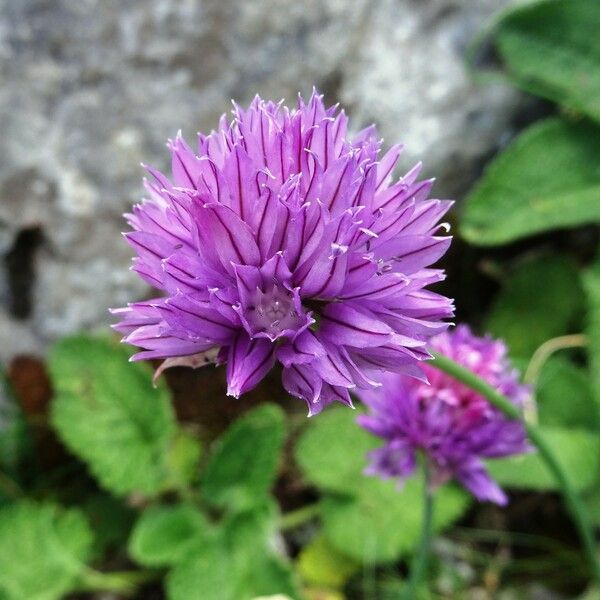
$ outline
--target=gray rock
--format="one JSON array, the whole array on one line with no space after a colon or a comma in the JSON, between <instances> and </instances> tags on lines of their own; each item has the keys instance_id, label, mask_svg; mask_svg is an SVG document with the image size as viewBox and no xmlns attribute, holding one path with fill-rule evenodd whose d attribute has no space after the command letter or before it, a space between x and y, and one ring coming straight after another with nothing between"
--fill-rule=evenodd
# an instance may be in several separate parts
<instances>
[{"instance_id":1,"label":"gray rock","mask_svg":"<svg viewBox=\"0 0 600 600\"><path fill-rule=\"evenodd\" d=\"M110 321L106 309L151 293L128 269L131 253L118 234L125 226L120 214L141 196L141 160L165 169L169 161L163 142L181 128L188 136L213 127L232 97L245 103L257 92L266 97L293 99L298 90L308 94L313 84L323 89L329 101L347 104L357 129L375 120L388 142L406 141L408 162L423 158L428 172L439 176L438 195L460 194L470 182L473 165L492 150L508 127L519 97L507 88L474 86L462 65L466 44L491 12L506 3L502 0L272 0L245 2L230 0L4 0L0 6L0 252L4 261L0 277L0 359L25 351L40 352L51 340L82 328L103 327Z\"/></svg>"}]
</instances>

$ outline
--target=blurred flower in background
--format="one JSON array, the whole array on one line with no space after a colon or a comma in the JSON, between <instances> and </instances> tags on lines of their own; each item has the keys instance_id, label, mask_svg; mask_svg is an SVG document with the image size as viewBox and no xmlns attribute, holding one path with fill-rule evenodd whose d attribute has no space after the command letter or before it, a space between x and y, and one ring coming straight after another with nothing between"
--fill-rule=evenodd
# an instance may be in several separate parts
<instances>
[{"instance_id":1,"label":"blurred flower in background","mask_svg":"<svg viewBox=\"0 0 600 600\"><path fill-rule=\"evenodd\" d=\"M503 457L527 452L529 448L523 423L508 419L476 392L444 373L428 365L424 367L429 383L387 373L382 390L360 392L360 396L370 409L370 414L358 416L359 424L375 435L387 440L385 445L370 452L369 474L404 479L415 472L418 451L423 451L430 471L430 485L437 487L454 477L479 500L507 504L507 497L486 471L482 459ZM518 374L506 358L506 348L503 342L475 336L466 325L459 325L454 331L441 333L432 340L432 348L471 370L520 408L530 395L529 387L519 383Z\"/></svg>"}]
</instances>

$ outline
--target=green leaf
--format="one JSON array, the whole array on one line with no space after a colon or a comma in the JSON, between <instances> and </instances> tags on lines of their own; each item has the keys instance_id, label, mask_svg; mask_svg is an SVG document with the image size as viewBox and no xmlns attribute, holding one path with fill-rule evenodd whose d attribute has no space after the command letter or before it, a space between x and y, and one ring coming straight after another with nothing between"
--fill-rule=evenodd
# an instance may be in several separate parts
<instances>
[{"instance_id":1,"label":"green leaf","mask_svg":"<svg viewBox=\"0 0 600 600\"><path fill-rule=\"evenodd\" d=\"M584 490L593 484L600 465L600 440L597 435L581 429L571 429L542 427L542 432L573 485L580 490ZM545 491L558 489L557 484L542 458L535 453L525 455L488 461L489 471L500 485L514 488Z\"/></svg>"},{"instance_id":2,"label":"green leaf","mask_svg":"<svg viewBox=\"0 0 600 600\"><path fill-rule=\"evenodd\" d=\"M215 536L188 550L166 579L169 600L249 600L263 595L286 594L292 598L298 597L291 570L284 558L276 555L272 550L275 533L276 509L272 504L268 503L249 512L229 513Z\"/></svg>"},{"instance_id":3,"label":"green leaf","mask_svg":"<svg viewBox=\"0 0 600 600\"><path fill-rule=\"evenodd\" d=\"M371 435L357 425L356 418L360 412L341 407L330 409L317 418L310 420L296 446L295 457L302 471L307 479L322 489L341 492L352 492L360 489L364 483L365 479L363 472L367 464L367 453L379 445L377 438Z\"/></svg>"},{"instance_id":4,"label":"green leaf","mask_svg":"<svg viewBox=\"0 0 600 600\"><path fill-rule=\"evenodd\" d=\"M251 411L236 421L225 433L218 442L214 453L205 469L202 481L202 492L207 501L216 506L242 510L263 502L276 477L285 435L284 415L282 410L274 404L266 404Z\"/></svg>"},{"instance_id":5,"label":"green leaf","mask_svg":"<svg viewBox=\"0 0 600 600\"><path fill-rule=\"evenodd\" d=\"M296 445L296 458L306 478L317 486L331 494L325 496L320 507L326 539L340 552L360 562L391 562L410 549L418 539L422 507L422 488L418 478L410 479L400 491L395 483L365 476L363 472L367 464L367 452L381 444L380 440L366 432L356 424L357 411L340 408L331 409L310 423ZM438 491L437 527L441 528L462 514L469 502L467 494L455 488L445 488Z\"/></svg>"},{"instance_id":6,"label":"green leaf","mask_svg":"<svg viewBox=\"0 0 600 600\"><path fill-rule=\"evenodd\" d=\"M204 544L212 534L212 529L205 517L197 508L186 504L180 504L171 506L154 506L147 509L138 520L131 535L128 547L128 551L131 557L142 565L151 567L175 565L189 552L191 547Z\"/></svg>"},{"instance_id":7,"label":"green leaf","mask_svg":"<svg viewBox=\"0 0 600 600\"><path fill-rule=\"evenodd\" d=\"M541 371L536 389L536 398L539 416L539 421L542 425L551 426L597 430L599 425L598 411L593 396L588 374L584 369L561 357L552 357L546 362Z\"/></svg>"},{"instance_id":8,"label":"green leaf","mask_svg":"<svg viewBox=\"0 0 600 600\"><path fill-rule=\"evenodd\" d=\"M406 481L402 489L398 489L396 482L367 477L357 496L330 495L324 498L322 506L322 517L325 537L339 551L358 561L368 564L393 562L416 546L420 538L423 507L422 478L414 477ZM462 516L469 504L471 498L463 490L453 486L446 486L437 490L435 499L434 530L440 531Z\"/></svg>"},{"instance_id":9,"label":"green leaf","mask_svg":"<svg viewBox=\"0 0 600 600\"><path fill-rule=\"evenodd\" d=\"M540 345L551 338L568 333L570 324L582 310L582 294L576 265L568 258L561 256L541 256L518 265L508 279L494 302L485 325L485 330L495 336L503 338L507 342L512 358L529 358Z\"/></svg>"},{"instance_id":10,"label":"green leaf","mask_svg":"<svg viewBox=\"0 0 600 600\"><path fill-rule=\"evenodd\" d=\"M462 216L461 235L472 244L486 246L501 245L535 234L555 229L600 222L600 162L596 159L600 154L600 129L591 123L572 124L560 119L548 119L530 127L490 164L479 182L466 200Z\"/></svg>"},{"instance_id":11,"label":"green leaf","mask_svg":"<svg viewBox=\"0 0 600 600\"><path fill-rule=\"evenodd\" d=\"M92 545L92 534L86 519L80 511L75 509L63 510L51 504L37 504L27 501L22 501L0 510L0 593L10 600L52 600L61 598L74 589L89 557Z\"/></svg>"},{"instance_id":12,"label":"green leaf","mask_svg":"<svg viewBox=\"0 0 600 600\"><path fill-rule=\"evenodd\" d=\"M338 551L329 543L324 535L319 534L307 545L303 547L297 560L298 570L304 581L309 584L316 586L323 586L327 588L341 589L352 575L360 569L359 563Z\"/></svg>"},{"instance_id":13,"label":"green leaf","mask_svg":"<svg viewBox=\"0 0 600 600\"><path fill-rule=\"evenodd\" d=\"M127 352L121 347L106 340L81 336L64 339L53 348L48 362L56 394L52 407L52 422L60 437L72 452L86 462L92 472L106 489L118 495L134 492L149 495L159 492L167 485L170 474L167 462L169 444L175 430L175 420L166 389L153 387L150 375L144 365L129 363Z\"/></svg>"},{"instance_id":14,"label":"green leaf","mask_svg":"<svg viewBox=\"0 0 600 600\"><path fill-rule=\"evenodd\" d=\"M276 544L278 533L276 526L278 515L278 508L271 500L249 512L229 514L223 523L224 541L228 548L229 565L235 573L236 581L236 598L253 598L257 596L276 594L283 594L297 598L297 591L289 563L282 557L274 553L272 549Z\"/></svg>"},{"instance_id":15,"label":"green leaf","mask_svg":"<svg viewBox=\"0 0 600 600\"><path fill-rule=\"evenodd\" d=\"M600 20L600 6L597 0L547 0L518 8L506 14L495 27L494 38L497 49L509 75L518 86L531 93L541 96L600 121Z\"/></svg>"},{"instance_id":16,"label":"green leaf","mask_svg":"<svg viewBox=\"0 0 600 600\"><path fill-rule=\"evenodd\" d=\"M588 343L587 350L588 354L590 378L597 409L600 412L600 259L598 259L595 264L584 273L583 282L587 303L587 313L585 333L588 339Z\"/></svg>"},{"instance_id":17,"label":"green leaf","mask_svg":"<svg viewBox=\"0 0 600 600\"><path fill-rule=\"evenodd\" d=\"M243 600L235 597L235 584L228 563L228 558L225 546L215 540L206 544L187 556L168 574L166 582L168 600Z\"/></svg>"}]
</instances>

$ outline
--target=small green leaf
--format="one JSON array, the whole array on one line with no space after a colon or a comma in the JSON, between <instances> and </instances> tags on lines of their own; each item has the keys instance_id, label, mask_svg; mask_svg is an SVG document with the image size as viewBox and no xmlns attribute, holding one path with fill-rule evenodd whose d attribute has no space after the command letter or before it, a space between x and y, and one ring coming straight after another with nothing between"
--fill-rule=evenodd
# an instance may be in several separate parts
<instances>
[{"instance_id":1,"label":"small green leaf","mask_svg":"<svg viewBox=\"0 0 600 600\"><path fill-rule=\"evenodd\" d=\"M600 122L600 40L598 34L600 30L600 8L597 0L545 0L520 7L507 13L495 27L494 39L501 58L509 75L518 86L527 91L558 103L573 110L582 112Z\"/></svg>"},{"instance_id":2,"label":"small green leaf","mask_svg":"<svg viewBox=\"0 0 600 600\"><path fill-rule=\"evenodd\" d=\"M596 410L600 413L600 258L584 273L583 282L587 303L587 314L585 332L588 339L587 349L589 360L589 374L596 405Z\"/></svg>"},{"instance_id":3,"label":"small green leaf","mask_svg":"<svg viewBox=\"0 0 600 600\"><path fill-rule=\"evenodd\" d=\"M85 561L89 558L92 545L92 533L86 520L82 513L77 509L63 510L51 504L35 504L26 500L0 509L0 595L4 594L7 600L59 600L75 588L79 577L85 568Z\"/></svg>"},{"instance_id":4,"label":"small green leaf","mask_svg":"<svg viewBox=\"0 0 600 600\"><path fill-rule=\"evenodd\" d=\"M535 234L550 230L600 222L600 162L594 158L600 155L600 128L591 123L574 124L554 118L537 123L526 130L503 152L492 162L475 188L467 198L463 209L461 235L471 243L484 246L502 245Z\"/></svg>"},{"instance_id":5,"label":"small green leaf","mask_svg":"<svg viewBox=\"0 0 600 600\"><path fill-rule=\"evenodd\" d=\"M168 575L166 580L167 596L169 600L243 600L235 596L235 584L228 563L228 556L224 545L215 540L195 550L182 559Z\"/></svg>"},{"instance_id":6,"label":"small green leaf","mask_svg":"<svg viewBox=\"0 0 600 600\"><path fill-rule=\"evenodd\" d=\"M174 487L186 487L193 483L197 478L199 473L199 460L202 452L202 448L198 439L190 433L183 430L179 430L172 441L171 445L168 452L167 460Z\"/></svg>"},{"instance_id":7,"label":"small green leaf","mask_svg":"<svg viewBox=\"0 0 600 600\"><path fill-rule=\"evenodd\" d=\"M600 465L600 438L586 430L543 427L542 432L564 470L569 476L571 482L578 490L584 490L593 484ZM514 488L546 491L558 489L556 481L543 460L537 453L488 461L489 471L500 485Z\"/></svg>"},{"instance_id":8,"label":"small green leaf","mask_svg":"<svg viewBox=\"0 0 600 600\"><path fill-rule=\"evenodd\" d=\"M105 340L81 336L64 339L55 346L50 355L49 365L56 394L52 407L52 422L60 437L73 453L86 462L92 472L106 489L118 495L134 492L149 495L159 492L166 484L170 475L167 460L169 444L175 430L175 420L166 389L153 387L150 375L144 365L128 362L128 356L124 348Z\"/></svg>"},{"instance_id":9,"label":"small green leaf","mask_svg":"<svg viewBox=\"0 0 600 600\"><path fill-rule=\"evenodd\" d=\"M416 546L420 537L423 506L422 478L416 477L408 479L402 488L398 490L396 482L370 478L366 479L357 496L343 496L333 495L325 497L322 506L322 517L325 536L336 549L365 564L393 562ZM470 502L468 494L457 487L445 486L437 491L435 496L434 527L437 532L441 530L463 515Z\"/></svg>"},{"instance_id":10,"label":"small green leaf","mask_svg":"<svg viewBox=\"0 0 600 600\"><path fill-rule=\"evenodd\" d=\"M277 544L278 531L276 527L278 512L276 504L269 500L263 505L249 512L228 514L223 524L224 541L228 548L229 564L236 577L236 598L251 598L264 595L283 594L296 598L297 592L290 564L283 557L276 554L273 549Z\"/></svg>"},{"instance_id":11,"label":"small green leaf","mask_svg":"<svg viewBox=\"0 0 600 600\"><path fill-rule=\"evenodd\" d=\"M363 472L367 464L367 453L379 444L378 440L357 425L356 418L359 412L340 407L331 409L308 423L296 446L295 457L306 478L322 489L341 492L352 492L361 488L365 480Z\"/></svg>"},{"instance_id":12,"label":"small green leaf","mask_svg":"<svg viewBox=\"0 0 600 600\"><path fill-rule=\"evenodd\" d=\"M284 412L275 404L267 404L255 409L236 421L225 433L217 443L215 451L204 472L202 479L202 492L208 502L220 507L227 507L237 510L242 510L263 502L276 477L285 435Z\"/></svg>"},{"instance_id":13,"label":"small green leaf","mask_svg":"<svg viewBox=\"0 0 600 600\"><path fill-rule=\"evenodd\" d=\"M342 408L330 410L310 423L299 440L296 450L296 458L305 476L313 483L332 494L325 496L322 502L321 515L327 540L339 551L360 562L370 563L391 562L412 548L419 536L422 507L422 487L418 478L410 478L400 491L392 481L384 481L364 475L368 452L382 443L376 437L369 434L356 424L357 413ZM442 488L437 494L437 527L442 528L460 516L470 501L468 495L457 488Z\"/></svg>"},{"instance_id":14,"label":"small green leaf","mask_svg":"<svg viewBox=\"0 0 600 600\"><path fill-rule=\"evenodd\" d=\"M582 310L582 294L576 265L566 257L558 256L541 256L518 265L508 279L494 302L485 325L485 330L493 335L505 339L513 358L529 358L540 345L549 339L569 332L569 326ZM543 298L539 295L543 289Z\"/></svg>"},{"instance_id":15,"label":"small green leaf","mask_svg":"<svg viewBox=\"0 0 600 600\"><path fill-rule=\"evenodd\" d=\"M597 430L599 425L598 411L593 397L588 374L584 369L561 357L552 357L546 362L541 371L536 389L536 399L538 407L539 420L542 425L549 426Z\"/></svg>"},{"instance_id":16,"label":"small green leaf","mask_svg":"<svg viewBox=\"0 0 600 600\"><path fill-rule=\"evenodd\" d=\"M263 595L285 594L293 598L298 598L291 569L283 557L277 556L272 550L275 533L276 507L268 502L250 512L229 513L215 536L189 549L166 579L169 600L250 600Z\"/></svg>"},{"instance_id":17,"label":"small green leaf","mask_svg":"<svg viewBox=\"0 0 600 600\"><path fill-rule=\"evenodd\" d=\"M148 508L137 521L131 536L128 550L131 557L142 565L152 567L173 565L181 561L192 547L204 545L212 534L211 527L202 513L194 507L186 504L180 504L171 506L156 506Z\"/></svg>"},{"instance_id":18,"label":"small green leaf","mask_svg":"<svg viewBox=\"0 0 600 600\"><path fill-rule=\"evenodd\" d=\"M327 588L341 589L352 575L360 569L359 563L335 549L327 540L324 535L319 534L307 545L303 547L297 561L299 572L305 582L316 587L323 586Z\"/></svg>"}]
</instances>

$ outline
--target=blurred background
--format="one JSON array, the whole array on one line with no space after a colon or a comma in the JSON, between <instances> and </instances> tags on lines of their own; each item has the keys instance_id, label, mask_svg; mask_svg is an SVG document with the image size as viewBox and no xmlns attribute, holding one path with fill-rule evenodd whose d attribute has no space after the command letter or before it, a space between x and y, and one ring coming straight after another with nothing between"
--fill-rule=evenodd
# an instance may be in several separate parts
<instances>
[{"instance_id":1,"label":"blurred background","mask_svg":"<svg viewBox=\"0 0 600 600\"><path fill-rule=\"evenodd\" d=\"M423 159L426 175L438 177L437 197L460 198L478 175L484 161L516 133L529 104L508 85L477 86L465 71L465 49L490 14L507 3L502 0L333 0L235 2L231 0L159 0L122 2L115 0L3 0L0 4L0 247L2 262L0 273L0 355L5 361L16 353L38 352L51 341L66 334L110 322L107 309L148 293L140 279L128 271L131 251L118 234L126 228L121 214L142 196L140 161L164 170L170 160L164 143L180 129L189 139L216 126L220 114L231 110L231 98L244 105L255 95L293 103L298 92L309 94L314 84L331 104L341 102L350 114L352 126L358 130L374 121L389 145L402 141L407 145L402 167Z\"/></svg>"},{"instance_id":2,"label":"blurred background","mask_svg":"<svg viewBox=\"0 0 600 600\"><path fill-rule=\"evenodd\" d=\"M458 200L450 216L455 241L441 265L449 274L440 291L456 299L457 320L506 340L511 358L535 392L536 419L579 492L596 526L600 525L600 271L598 252L600 206L600 4L597 0L258 0L0 0L0 600L117 600L246 600L280 593L295 600L391 600L400 597L421 526L421 482L417 477L398 492L394 484L363 476L367 452L377 441L355 425L356 414L341 406L307 421L303 403L285 396L276 373L238 401L225 396L224 369L170 369L155 390L148 365L128 364L128 352L109 336L110 308L150 296L151 290L129 269L132 251L120 236L126 227L122 214L142 197L142 162L168 172L170 158L164 142L181 130L188 140L213 128L234 99L243 106L256 95L293 104L298 91L308 97L314 85L330 104L341 102L355 131L375 122L387 145L405 143L398 173L423 160L425 177L436 177L433 197ZM445 486L440 497L433 559L418 599L513 600L598 600L576 534L553 481L537 456L493 461L492 474L511 495L508 509L476 503L454 485Z\"/></svg>"}]
</instances>

